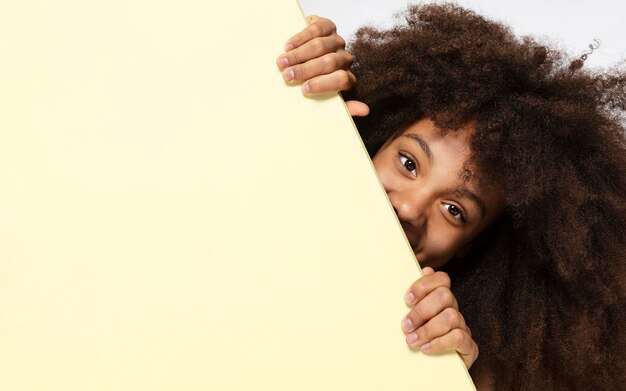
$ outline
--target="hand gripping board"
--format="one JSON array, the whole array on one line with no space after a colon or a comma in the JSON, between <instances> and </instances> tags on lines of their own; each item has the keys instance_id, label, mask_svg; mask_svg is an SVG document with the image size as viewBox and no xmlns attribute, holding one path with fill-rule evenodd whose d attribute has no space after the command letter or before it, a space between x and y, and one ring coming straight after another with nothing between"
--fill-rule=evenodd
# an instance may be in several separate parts
<instances>
[{"instance_id":1,"label":"hand gripping board","mask_svg":"<svg viewBox=\"0 0 626 391\"><path fill-rule=\"evenodd\" d=\"M0 390L127 391L146 390L474 390L460 357L452 353L431 358L407 348L399 324L406 311L402 294L420 274L414 258L340 97L314 100L303 98L298 87L286 87L274 63L286 40L306 25L295 1L148 1L8 0L0 3L0 355Z\"/></svg>"}]
</instances>

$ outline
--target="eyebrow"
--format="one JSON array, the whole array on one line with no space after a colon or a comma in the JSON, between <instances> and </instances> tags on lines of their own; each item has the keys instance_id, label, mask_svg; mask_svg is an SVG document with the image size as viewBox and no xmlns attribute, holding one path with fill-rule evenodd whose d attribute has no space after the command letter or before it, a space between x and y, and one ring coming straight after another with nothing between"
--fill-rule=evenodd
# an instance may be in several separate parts
<instances>
[{"instance_id":1,"label":"eyebrow","mask_svg":"<svg viewBox=\"0 0 626 391\"><path fill-rule=\"evenodd\" d=\"M414 140L421 148L426 155L428 159L428 160L432 162L433 158L432 153L428 144L423 138L416 134L412 133L408 133L401 136L404 137Z\"/></svg>"},{"instance_id":2,"label":"eyebrow","mask_svg":"<svg viewBox=\"0 0 626 391\"><path fill-rule=\"evenodd\" d=\"M484 218L486 214L487 210L485 205L481 198L464 186L462 186L457 189L455 193L462 197L465 197L474 203L479 209L481 213L481 217Z\"/></svg>"}]
</instances>

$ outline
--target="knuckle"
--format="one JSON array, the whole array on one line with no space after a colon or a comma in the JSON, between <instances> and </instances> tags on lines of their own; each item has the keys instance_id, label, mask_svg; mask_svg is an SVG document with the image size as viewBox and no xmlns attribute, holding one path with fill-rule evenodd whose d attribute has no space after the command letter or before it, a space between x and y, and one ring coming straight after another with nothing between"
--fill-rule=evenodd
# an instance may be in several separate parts
<instances>
[{"instance_id":1,"label":"knuckle","mask_svg":"<svg viewBox=\"0 0 626 391\"><path fill-rule=\"evenodd\" d=\"M331 72L335 70L339 69L339 65L338 61L335 56L331 55L328 55L323 58L324 65L324 69L328 72Z\"/></svg>"},{"instance_id":2,"label":"knuckle","mask_svg":"<svg viewBox=\"0 0 626 391\"><path fill-rule=\"evenodd\" d=\"M448 274L444 272L436 272L437 277L440 279L441 283L441 285L446 287L449 288L451 287L451 280Z\"/></svg>"},{"instance_id":3,"label":"knuckle","mask_svg":"<svg viewBox=\"0 0 626 391\"><path fill-rule=\"evenodd\" d=\"M302 65L297 65L293 67L292 66L293 73L294 71L294 76L295 80L300 80L304 78L304 69Z\"/></svg>"},{"instance_id":4,"label":"knuckle","mask_svg":"<svg viewBox=\"0 0 626 391\"><path fill-rule=\"evenodd\" d=\"M444 316L448 324L456 326L459 326L462 322L462 317L459 312L455 310L452 308L446 308L442 313Z\"/></svg>"},{"instance_id":5,"label":"knuckle","mask_svg":"<svg viewBox=\"0 0 626 391\"><path fill-rule=\"evenodd\" d=\"M347 65L350 66L352 65L354 61L354 57L351 53L347 52L345 52L345 57Z\"/></svg>"},{"instance_id":6,"label":"knuckle","mask_svg":"<svg viewBox=\"0 0 626 391\"><path fill-rule=\"evenodd\" d=\"M324 33L325 35L329 35L336 31L336 27L335 23L331 20L327 18L321 17L317 17L317 21L324 32L328 31L328 33Z\"/></svg>"},{"instance_id":7,"label":"knuckle","mask_svg":"<svg viewBox=\"0 0 626 391\"><path fill-rule=\"evenodd\" d=\"M338 82L339 91L340 90L346 90L350 88L350 79L346 71L342 72L341 73Z\"/></svg>"},{"instance_id":8,"label":"knuckle","mask_svg":"<svg viewBox=\"0 0 626 391\"><path fill-rule=\"evenodd\" d=\"M324 53L326 49L325 50L325 45L323 40L318 38L311 41L311 46L314 52L317 53Z\"/></svg>"},{"instance_id":9,"label":"knuckle","mask_svg":"<svg viewBox=\"0 0 626 391\"><path fill-rule=\"evenodd\" d=\"M309 26L309 30L311 34L315 37L319 37L323 35L323 29L320 24L319 20L314 20Z\"/></svg>"},{"instance_id":10,"label":"knuckle","mask_svg":"<svg viewBox=\"0 0 626 391\"><path fill-rule=\"evenodd\" d=\"M327 23L330 31L333 32L337 31L336 30L336 24L332 21L329 19L324 19Z\"/></svg>"},{"instance_id":11,"label":"knuckle","mask_svg":"<svg viewBox=\"0 0 626 391\"><path fill-rule=\"evenodd\" d=\"M461 330L457 328L451 331L450 334L451 339L455 347L459 348L460 347L465 343L466 339L466 334Z\"/></svg>"},{"instance_id":12,"label":"knuckle","mask_svg":"<svg viewBox=\"0 0 626 391\"><path fill-rule=\"evenodd\" d=\"M428 292L427 293L427 289L423 284L417 283L412 287L412 289L411 290L416 298L423 298ZM419 279L418 282L420 281Z\"/></svg>"},{"instance_id":13,"label":"knuckle","mask_svg":"<svg viewBox=\"0 0 626 391\"><path fill-rule=\"evenodd\" d=\"M299 50L294 50L286 54L290 65L291 64L298 64L300 63L300 59Z\"/></svg>"},{"instance_id":14,"label":"knuckle","mask_svg":"<svg viewBox=\"0 0 626 391\"><path fill-rule=\"evenodd\" d=\"M349 71L347 72L350 80L350 88L353 88L356 84L357 83L356 76L351 72Z\"/></svg>"},{"instance_id":15,"label":"knuckle","mask_svg":"<svg viewBox=\"0 0 626 391\"><path fill-rule=\"evenodd\" d=\"M344 39L341 36L337 35L337 44L339 48L345 48L346 43Z\"/></svg>"},{"instance_id":16,"label":"knuckle","mask_svg":"<svg viewBox=\"0 0 626 391\"><path fill-rule=\"evenodd\" d=\"M412 319L415 325L418 325L422 323L425 319L424 315L421 309L416 307L414 307L411 311L412 315L413 313Z\"/></svg>"},{"instance_id":17,"label":"knuckle","mask_svg":"<svg viewBox=\"0 0 626 391\"><path fill-rule=\"evenodd\" d=\"M424 342L429 341L434 337L431 328L427 325L424 326L417 330L417 332L419 339L417 340Z\"/></svg>"},{"instance_id":18,"label":"knuckle","mask_svg":"<svg viewBox=\"0 0 626 391\"><path fill-rule=\"evenodd\" d=\"M451 291L446 287L440 287L436 289L436 293L439 301L446 304L450 304L454 302L455 298Z\"/></svg>"}]
</instances>

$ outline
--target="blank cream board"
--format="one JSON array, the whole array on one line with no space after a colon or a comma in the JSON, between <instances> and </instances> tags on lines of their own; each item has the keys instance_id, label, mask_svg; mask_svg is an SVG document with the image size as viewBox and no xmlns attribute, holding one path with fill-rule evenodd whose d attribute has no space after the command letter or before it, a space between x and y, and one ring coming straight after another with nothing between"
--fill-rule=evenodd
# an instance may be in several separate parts
<instances>
[{"instance_id":1,"label":"blank cream board","mask_svg":"<svg viewBox=\"0 0 626 391\"><path fill-rule=\"evenodd\" d=\"M431 357L407 349L399 324L407 310L402 294L421 273L340 97L313 100L302 97L299 88L285 85L274 63L287 39L306 25L296 2L289 0L221 2L209 1L78 1L8 0L0 3L0 335L0 391L45 390L474 390L461 359L454 353Z\"/></svg>"}]
</instances>

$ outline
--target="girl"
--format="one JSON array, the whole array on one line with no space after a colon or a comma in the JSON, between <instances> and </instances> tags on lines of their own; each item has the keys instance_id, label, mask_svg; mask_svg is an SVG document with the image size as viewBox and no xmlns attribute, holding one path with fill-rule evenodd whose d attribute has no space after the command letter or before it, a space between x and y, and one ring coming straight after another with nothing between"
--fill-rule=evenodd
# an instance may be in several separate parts
<instances>
[{"instance_id":1,"label":"girl","mask_svg":"<svg viewBox=\"0 0 626 391\"><path fill-rule=\"evenodd\" d=\"M345 96L354 100L347 103L379 176L425 274L408 289L405 300L410 310L401 323L409 346L430 353L451 349L460 353L479 389L568 390L618 390L626 382L625 337L626 280L624 227L626 223L626 139L624 133L626 78L619 68L603 73L583 69L585 56L570 62L563 54L527 37L518 40L507 27L452 5L412 5L406 12L406 24L385 31L362 27L350 49L356 60L350 71L352 59L330 21L311 16L309 27L290 39L277 62L287 83L301 83L305 96L352 88Z\"/></svg>"}]
</instances>

